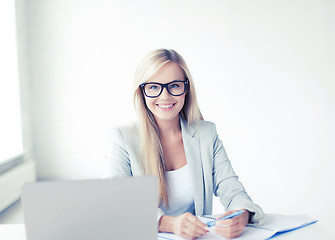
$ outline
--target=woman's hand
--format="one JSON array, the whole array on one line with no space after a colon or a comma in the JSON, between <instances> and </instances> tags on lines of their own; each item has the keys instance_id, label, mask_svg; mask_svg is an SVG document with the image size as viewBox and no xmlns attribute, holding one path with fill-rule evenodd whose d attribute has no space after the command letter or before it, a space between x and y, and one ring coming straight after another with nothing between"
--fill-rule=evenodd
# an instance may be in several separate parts
<instances>
[{"instance_id":1,"label":"woman's hand","mask_svg":"<svg viewBox=\"0 0 335 240\"><path fill-rule=\"evenodd\" d=\"M186 239L195 239L198 237L205 235L209 230L208 226L204 223L200 221L197 217L188 212L176 217L169 216L165 216L167 215L162 216L159 222L159 231L166 232L172 232Z\"/></svg>"},{"instance_id":2,"label":"woman's hand","mask_svg":"<svg viewBox=\"0 0 335 240\"><path fill-rule=\"evenodd\" d=\"M239 237L243 231L245 226L248 224L249 217L249 213L248 211L244 209L244 211L241 215L234 217L230 219L223 220L219 220L217 221L215 226L213 227L217 234L218 234L228 239ZM218 219L230 214L231 214L237 211L228 211L223 215L217 218Z\"/></svg>"}]
</instances>

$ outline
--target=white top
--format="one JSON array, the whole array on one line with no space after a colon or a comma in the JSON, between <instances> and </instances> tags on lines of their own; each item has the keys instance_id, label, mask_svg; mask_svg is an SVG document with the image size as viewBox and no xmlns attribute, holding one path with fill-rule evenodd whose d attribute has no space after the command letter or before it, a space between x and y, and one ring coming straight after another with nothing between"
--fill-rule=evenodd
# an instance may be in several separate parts
<instances>
[{"instance_id":1,"label":"white top","mask_svg":"<svg viewBox=\"0 0 335 240\"><path fill-rule=\"evenodd\" d=\"M166 208L165 204L161 203L160 208L163 210L165 215L178 216L186 212L192 213L193 215L195 211L194 206L194 195L190 172L187 163L186 165L176 170L172 171L167 171L166 178L167 176L168 189L167 187L168 194L169 208Z\"/></svg>"}]
</instances>

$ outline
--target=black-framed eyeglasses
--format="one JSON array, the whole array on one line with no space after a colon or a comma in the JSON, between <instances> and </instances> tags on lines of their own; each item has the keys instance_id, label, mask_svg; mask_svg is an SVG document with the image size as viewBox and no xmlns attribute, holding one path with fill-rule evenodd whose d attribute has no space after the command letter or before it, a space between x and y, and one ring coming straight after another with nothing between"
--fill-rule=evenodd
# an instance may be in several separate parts
<instances>
[{"instance_id":1,"label":"black-framed eyeglasses","mask_svg":"<svg viewBox=\"0 0 335 240\"><path fill-rule=\"evenodd\" d=\"M175 80L171 82L164 84L159 83L155 82L150 82L141 84L140 86L143 90L145 96L152 98L158 97L162 92L165 87L171 96L179 96L184 94L187 88L188 83L188 79L185 80Z\"/></svg>"}]
</instances>

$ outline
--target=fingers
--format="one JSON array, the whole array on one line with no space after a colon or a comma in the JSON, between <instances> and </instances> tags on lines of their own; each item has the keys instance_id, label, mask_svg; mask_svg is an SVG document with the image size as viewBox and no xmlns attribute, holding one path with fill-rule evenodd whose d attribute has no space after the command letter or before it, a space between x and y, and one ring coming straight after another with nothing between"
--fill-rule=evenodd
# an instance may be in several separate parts
<instances>
[{"instance_id":1,"label":"fingers","mask_svg":"<svg viewBox=\"0 0 335 240\"><path fill-rule=\"evenodd\" d=\"M190 233L188 234L192 235L201 236L207 233L208 231L208 226L202 222L196 217L192 215L188 220L186 224L186 226Z\"/></svg>"},{"instance_id":2,"label":"fingers","mask_svg":"<svg viewBox=\"0 0 335 240\"><path fill-rule=\"evenodd\" d=\"M215 219L219 219L226 216L231 214L235 212L236 211L228 211L226 212L222 215L219 216Z\"/></svg>"},{"instance_id":3,"label":"fingers","mask_svg":"<svg viewBox=\"0 0 335 240\"><path fill-rule=\"evenodd\" d=\"M193 215L189 213L186 213L182 215L177 217L178 222L177 222L176 226L175 233L180 236L187 239L194 239L201 236L206 234L208 231L208 226L200 221L198 218Z\"/></svg>"},{"instance_id":4,"label":"fingers","mask_svg":"<svg viewBox=\"0 0 335 240\"><path fill-rule=\"evenodd\" d=\"M245 225L243 223L242 225L240 221L236 221L234 222L229 224L223 225L218 225L214 226L214 231L218 234L225 237L225 238L230 239L235 238L241 235L244 229Z\"/></svg>"},{"instance_id":5,"label":"fingers","mask_svg":"<svg viewBox=\"0 0 335 240\"><path fill-rule=\"evenodd\" d=\"M246 224L248 223L249 213L245 210L241 215L234 217L230 219L223 220L219 220L216 222L216 226L214 226L214 230L219 234L224 237L230 239L234 238L239 237L242 233ZM220 217L220 218L227 215L232 213L236 211L230 211L221 216Z\"/></svg>"},{"instance_id":6,"label":"fingers","mask_svg":"<svg viewBox=\"0 0 335 240\"><path fill-rule=\"evenodd\" d=\"M209 229L208 225L199 220L198 218L192 215L193 217L193 223L194 223L199 227L202 229L209 230Z\"/></svg>"},{"instance_id":7,"label":"fingers","mask_svg":"<svg viewBox=\"0 0 335 240\"><path fill-rule=\"evenodd\" d=\"M197 237L204 235L209 231L205 229L208 229L207 225L201 222L198 218L191 214L187 214L185 225L185 229L184 233L190 237L194 238Z\"/></svg>"},{"instance_id":8,"label":"fingers","mask_svg":"<svg viewBox=\"0 0 335 240\"><path fill-rule=\"evenodd\" d=\"M214 226L214 229L216 233L228 239L230 239L238 237L241 235L244 229L244 226L235 225L235 226L226 227L218 226Z\"/></svg>"},{"instance_id":9,"label":"fingers","mask_svg":"<svg viewBox=\"0 0 335 240\"><path fill-rule=\"evenodd\" d=\"M216 223L216 225L223 226L232 226L240 223L241 222L241 218L238 218L241 216L238 216L230 219L222 220L218 220Z\"/></svg>"},{"instance_id":10,"label":"fingers","mask_svg":"<svg viewBox=\"0 0 335 240\"><path fill-rule=\"evenodd\" d=\"M227 226L231 226L237 224L242 224L246 225L248 222L249 217L249 213L247 210L243 209L243 213L240 215L238 215L238 216L223 220L217 220L216 225ZM223 217L231 214L238 211L230 211L228 212L227 212L223 215L217 218L218 219L222 218Z\"/></svg>"}]
</instances>

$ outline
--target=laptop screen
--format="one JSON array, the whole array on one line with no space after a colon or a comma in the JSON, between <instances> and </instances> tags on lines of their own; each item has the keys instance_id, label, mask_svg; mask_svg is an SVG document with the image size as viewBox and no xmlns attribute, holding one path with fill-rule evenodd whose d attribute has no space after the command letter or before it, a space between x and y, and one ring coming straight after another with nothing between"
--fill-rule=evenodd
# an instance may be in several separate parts
<instances>
[{"instance_id":1,"label":"laptop screen","mask_svg":"<svg viewBox=\"0 0 335 240\"><path fill-rule=\"evenodd\" d=\"M157 223L156 216L158 205L158 186L156 177L150 176L145 176L141 177L131 177L108 179L81 180L27 183L22 187L22 202L27 238L27 240L86 240L135 239L152 240L157 239Z\"/></svg>"}]
</instances>

